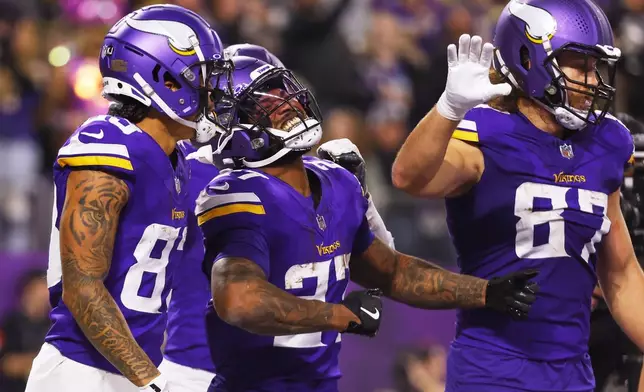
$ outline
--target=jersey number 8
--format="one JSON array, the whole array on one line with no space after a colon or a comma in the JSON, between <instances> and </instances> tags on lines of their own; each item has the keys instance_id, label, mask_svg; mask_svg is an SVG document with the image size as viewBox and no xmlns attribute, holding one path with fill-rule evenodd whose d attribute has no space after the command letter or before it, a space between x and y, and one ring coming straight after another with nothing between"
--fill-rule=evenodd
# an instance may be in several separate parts
<instances>
[{"instance_id":1,"label":"jersey number 8","mask_svg":"<svg viewBox=\"0 0 644 392\"><path fill-rule=\"evenodd\" d=\"M166 269L169 262L169 256L180 233L182 237L177 247L177 251L182 251L186 236L186 230L155 223L147 226L133 254L136 261L129 269L126 275L120 297L123 305L129 309L146 313L160 313L162 305L162 295L165 287L166 277ZM144 284L145 274L154 274L154 281L150 296L143 296L138 293ZM158 241L166 242L158 258L152 257L152 253Z\"/></svg>"},{"instance_id":2,"label":"jersey number 8","mask_svg":"<svg viewBox=\"0 0 644 392\"><path fill-rule=\"evenodd\" d=\"M590 255L596 252L595 246L609 230L610 222L606 216L608 196L603 193L584 189L572 188L548 184L527 182L520 185L517 189L515 197L515 215L520 219L516 224L516 235L515 250L518 258L534 259L553 258L570 256L566 250L566 222L562 214L566 209L575 210L594 215L593 207L601 208L603 216L601 226L596 228L594 235L585 243L580 251L582 258L588 263ZM544 244L535 245L535 227L547 224L549 231L547 240ZM542 199L551 205L549 209L535 211L535 199ZM573 205L578 203L578 209Z\"/></svg>"}]
</instances>

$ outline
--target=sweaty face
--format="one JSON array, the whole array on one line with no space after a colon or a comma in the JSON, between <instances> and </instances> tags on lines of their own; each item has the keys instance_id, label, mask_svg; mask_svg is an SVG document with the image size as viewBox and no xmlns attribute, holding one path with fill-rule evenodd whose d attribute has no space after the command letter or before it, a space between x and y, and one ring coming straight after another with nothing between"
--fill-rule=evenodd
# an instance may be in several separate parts
<instances>
[{"instance_id":1,"label":"sweaty face","mask_svg":"<svg viewBox=\"0 0 644 392\"><path fill-rule=\"evenodd\" d=\"M584 111L590 110L593 104L593 98L594 90L597 86L599 81L598 76L598 62L597 58L581 53L567 51L562 53L557 60L560 68L567 78L565 81L570 106L576 109Z\"/></svg>"},{"instance_id":2,"label":"sweaty face","mask_svg":"<svg viewBox=\"0 0 644 392\"><path fill-rule=\"evenodd\" d=\"M289 94L282 89L276 88L266 91L259 91L252 94L255 101L250 112L254 120L262 125L285 131L290 131L302 122L302 120L307 118L306 110L296 97L292 97L289 101Z\"/></svg>"}]
</instances>

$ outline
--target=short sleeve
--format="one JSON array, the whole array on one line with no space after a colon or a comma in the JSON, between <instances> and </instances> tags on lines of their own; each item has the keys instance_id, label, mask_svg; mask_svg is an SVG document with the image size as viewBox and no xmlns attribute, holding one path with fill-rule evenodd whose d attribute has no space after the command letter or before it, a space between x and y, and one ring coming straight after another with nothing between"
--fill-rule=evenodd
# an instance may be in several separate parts
<instances>
[{"instance_id":1,"label":"short sleeve","mask_svg":"<svg viewBox=\"0 0 644 392\"><path fill-rule=\"evenodd\" d=\"M635 162L635 147L632 136L631 134L630 145L627 151L627 155L625 155L629 158L627 159L625 164L625 168L630 168Z\"/></svg>"},{"instance_id":2,"label":"short sleeve","mask_svg":"<svg viewBox=\"0 0 644 392\"><path fill-rule=\"evenodd\" d=\"M237 188L235 181L221 181L216 178L201 193L197 200L195 213L204 238L204 243L206 251L203 268L208 277L213 263L225 257L238 257L250 260L258 264L268 277L270 272L269 244L264 228L267 221L265 208L259 196L254 192Z\"/></svg>"},{"instance_id":3,"label":"short sleeve","mask_svg":"<svg viewBox=\"0 0 644 392\"><path fill-rule=\"evenodd\" d=\"M516 122L516 118L509 113L494 108L486 104L482 104L475 107L468 111L462 120L460 121L452 135L452 138L460 140L480 146L500 143L504 144L504 135L513 130L517 126Z\"/></svg>"},{"instance_id":4,"label":"short sleeve","mask_svg":"<svg viewBox=\"0 0 644 392\"><path fill-rule=\"evenodd\" d=\"M477 124L478 110L474 109L467 112L463 120L460 121L452 135L452 138L460 140L471 143L479 143L479 137Z\"/></svg>"},{"instance_id":5,"label":"short sleeve","mask_svg":"<svg viewBox=\"0 0 644 392\"><path fill-rule=\"evenodd\" d=\"M68 140L59 151L56 160L56 165L61 171L72 170L99 170L113 175L125 181L131 189L135 179L135 161L132 156L131 145L136 144L137 137L130 134L142 132L131 124L127 123L121 124L116 120L108 121L107 118L116 119L105 115L104 117L91 119L80 127Z\"/></svg>"},{"instance_id":6,"label":"short sleeve","mask_svg":"<svg viewBox=\"0 0 644 392\"><path fill-rule=\"evenodd\" d=\"M633 136L630 131L622 121L611 115L609 113L601 124L606 124L604 128L600 130L604 138L601 142L606 144L616 152L620 165L623 164L625 168L631 167L635 160L635 145Z\"/></svg>"}]
</instances>

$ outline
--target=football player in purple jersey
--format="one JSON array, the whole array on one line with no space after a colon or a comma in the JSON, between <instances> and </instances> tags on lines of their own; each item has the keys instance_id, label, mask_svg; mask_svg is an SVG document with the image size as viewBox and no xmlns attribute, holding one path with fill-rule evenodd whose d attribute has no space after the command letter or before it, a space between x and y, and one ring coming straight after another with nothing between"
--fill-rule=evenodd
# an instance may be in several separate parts
<instances>
[{"instance_id":1,"label":"football player in purple jersey","mask_svg":"<svg viewBox=\"0 0 644 392\"><path fill-rule=\"evenodd\" d=\"M511 0L497 22L494 45L464 34L457 45L447 46L449 71L444 94L425 118L419 122L402 147L392 169L393 184L417 197L446 198L447 221L462 273L484 278L528 268L538 268L541 290L528 318L519 323L502 314L482 309L459 311L456 334L448 359L446 392L593 391L594 381L588 350L591 295L598 279L614 318L638 346L644 349L644 275L637 262L620 207L620 191L625 167L633 154L633 139L622 123L607 113L616 91L612 84L621 50L614 47L612 29L604 12L592 0Z\"/></svg>"},{"instance_id":2,"label":"football player in purple jersey","mask_svg":"<svg viewBox=\"0 0 644 392\"><path fill-rule=\"evenodd\" d=\"M526 317L538 287L529 281L537 273L532 269L489 280L451 273L425 261L397 252L374 235L367 219L369 203L356 176L331 161L302 155L318 144L322 134L321 119L314 97L289 71L253 58L240 56L232 58L234 73L221 76L215 84L223 92L215 105L215 120L223 132L212 140L213 159L219 167L225 167L200 195L195 212L205 238L204 272L210 277L213 299L206 317L208 339L217 374L208 391L336 391L339 374L338 358L342 332L372 336L376 334L382 317L381 294L418 308L492 308L520 319ZM335 145L326 150L331 158L354 152L345 142L345 150ZM350 278L368 289L343 295Z\"/></svg>"},{"instance_id":3,"label":"football player in purple jersey","mask_svg":"<svg viewBox=\"0 0 644 392\"><path fill-rule=\"evenodd\" d=\"M156 5L137 10L117 22L106 35L99 59L104 96L114 102L109 115L93 117L80 126L59 151L54 167L55 197L48 272L52 326L32 367L27 386L27 392L144 391L155 392L172 390L158 369L162 358L161 349L166 323L166 313L173 273L180 266L186 236L187 212L192 204L187 195L190 171L176 146L178 139L208 140L213 136L215 125L205 115L210 109L208 82L215 73L223 71L221 42L204 20L195 13L174 5Z\"/></svg>"},{"instance_id":4,"label":"football player in purple jersey","mask_svg":"<svg viewBox=\"0 0 644 392\"><path fill-rule=\"evenodd\" d=\"M168 308L167 336L163 360L159 369L172 385L172 392L205 392L216 373L210 356L203 318L205 307L211 297L210 290L206 276L201 272L201 265L204 255L202 235L198 228L193 206L188 214L188 223L182 267L176 270L173 277L172 292ZM218 169L212 163L212 155L196 149L189 141L178 142L177 148L181 151L180 158L185 158L190 171L188 187L190 201L196 200L197 196L218 173ZM329 141L318 148L318 154L341 165L357 175L360 180L364 183L364 164L356 146L346 139ZM250 44L238 44L227 47L225 51L229 57L242 55L262 60L275 67L283 67L281 60L261 46ZM367 218L370 228L378 238L393 248L393 238L386 228L370 197Z\"/></svg>"},{"instance_id":5,"label":"football player in purple jersey","mask_svg":"<svg viewBox=\"0 0 644 392\"><path fill-rule=\"evenodd\" d=\"M205 392L216 373L210 355L206 335L204 319L204 311L211 296L208 280L201 270L201 266L204 256L203 240L194 213L194 203L198 195L219 172L212 162L212 154L204 154L204 150L197 151L194 145L186 141L177 144L190 169L190 177L188 181L189 198L193 205L188 212L188 225L182 267L176 270L173 277L173 289L168 309L167 336L164 357L159 369L172 384L172 392ZM230 46L225 49L227 57L242 55L259 59L277 67L284 67L279 59L263 47L251 44L239 44Z\"/></svg>"}]
</instances>

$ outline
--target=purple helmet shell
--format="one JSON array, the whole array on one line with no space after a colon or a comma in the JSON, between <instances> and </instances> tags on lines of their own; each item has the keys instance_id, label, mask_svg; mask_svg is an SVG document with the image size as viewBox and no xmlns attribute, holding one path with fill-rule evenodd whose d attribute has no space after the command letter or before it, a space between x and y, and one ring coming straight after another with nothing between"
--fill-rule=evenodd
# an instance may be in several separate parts
<instances>
[{"instance_id":1,"label":"purple helmet shell","mask_svg":"<svg viewBox=\"0 0 644 392\"><path fill-rule=\"evenodd\" d=\"M243 44L237 44L228 46L225 50L226 54L230 57L242 56L251 57L265 62L275 67L286 68L279 58L262 46L246 43Z\"/></svg>"},{"instance_id":2,"label":"purple helmet shell","mask_svg":"<svg viewBox=\"0 0 644 392\"><path fill-rule=\"evenodd\" d=\"M497 23L494 44L496 48L495 66L508 80L513 86L544 105L566 126L572 129L578 129L586 125L598 122L605 116L615 95L615 89L611 86L614 75L614 66L621 54L620 50L613 47L614 41L611 27L604 12L591 0L511 0L504 9ZM598 85L592 85L571 80L560 69L557 59L564 51L575 52L597 62L595 69L598 76ZM593 101L592 110L585 112L573 108L569 105L567 92L572 91L587 91L589 96ZM612 74L601 76L596 66L609 65ZM578 119L567 119L559 118L571 115Z\"/></svg>"},{"instance_id":3,"label":"purple helmet shell","mask_svg":"<svg viewBox=\"0 0 644 392\"><path fill-rule=\"evenodd\" d=\"M106 98L117 101L119 96L126 96L149 106L183 124L197 129L197 133L204 130L204 124L185 118L194 118L196 114L203 114L208 105L208 97L207 82L213 73L220 69L223 62L223 46L220 39L205 20L197 14L182 7L171 5L155 5L142 8L129 14L116 23L107 34L100 54L99 63L103 79L103 94ZM179 88L171 89L167 87L166 82L171 82Z\"/></svg>"}]
</instances>

